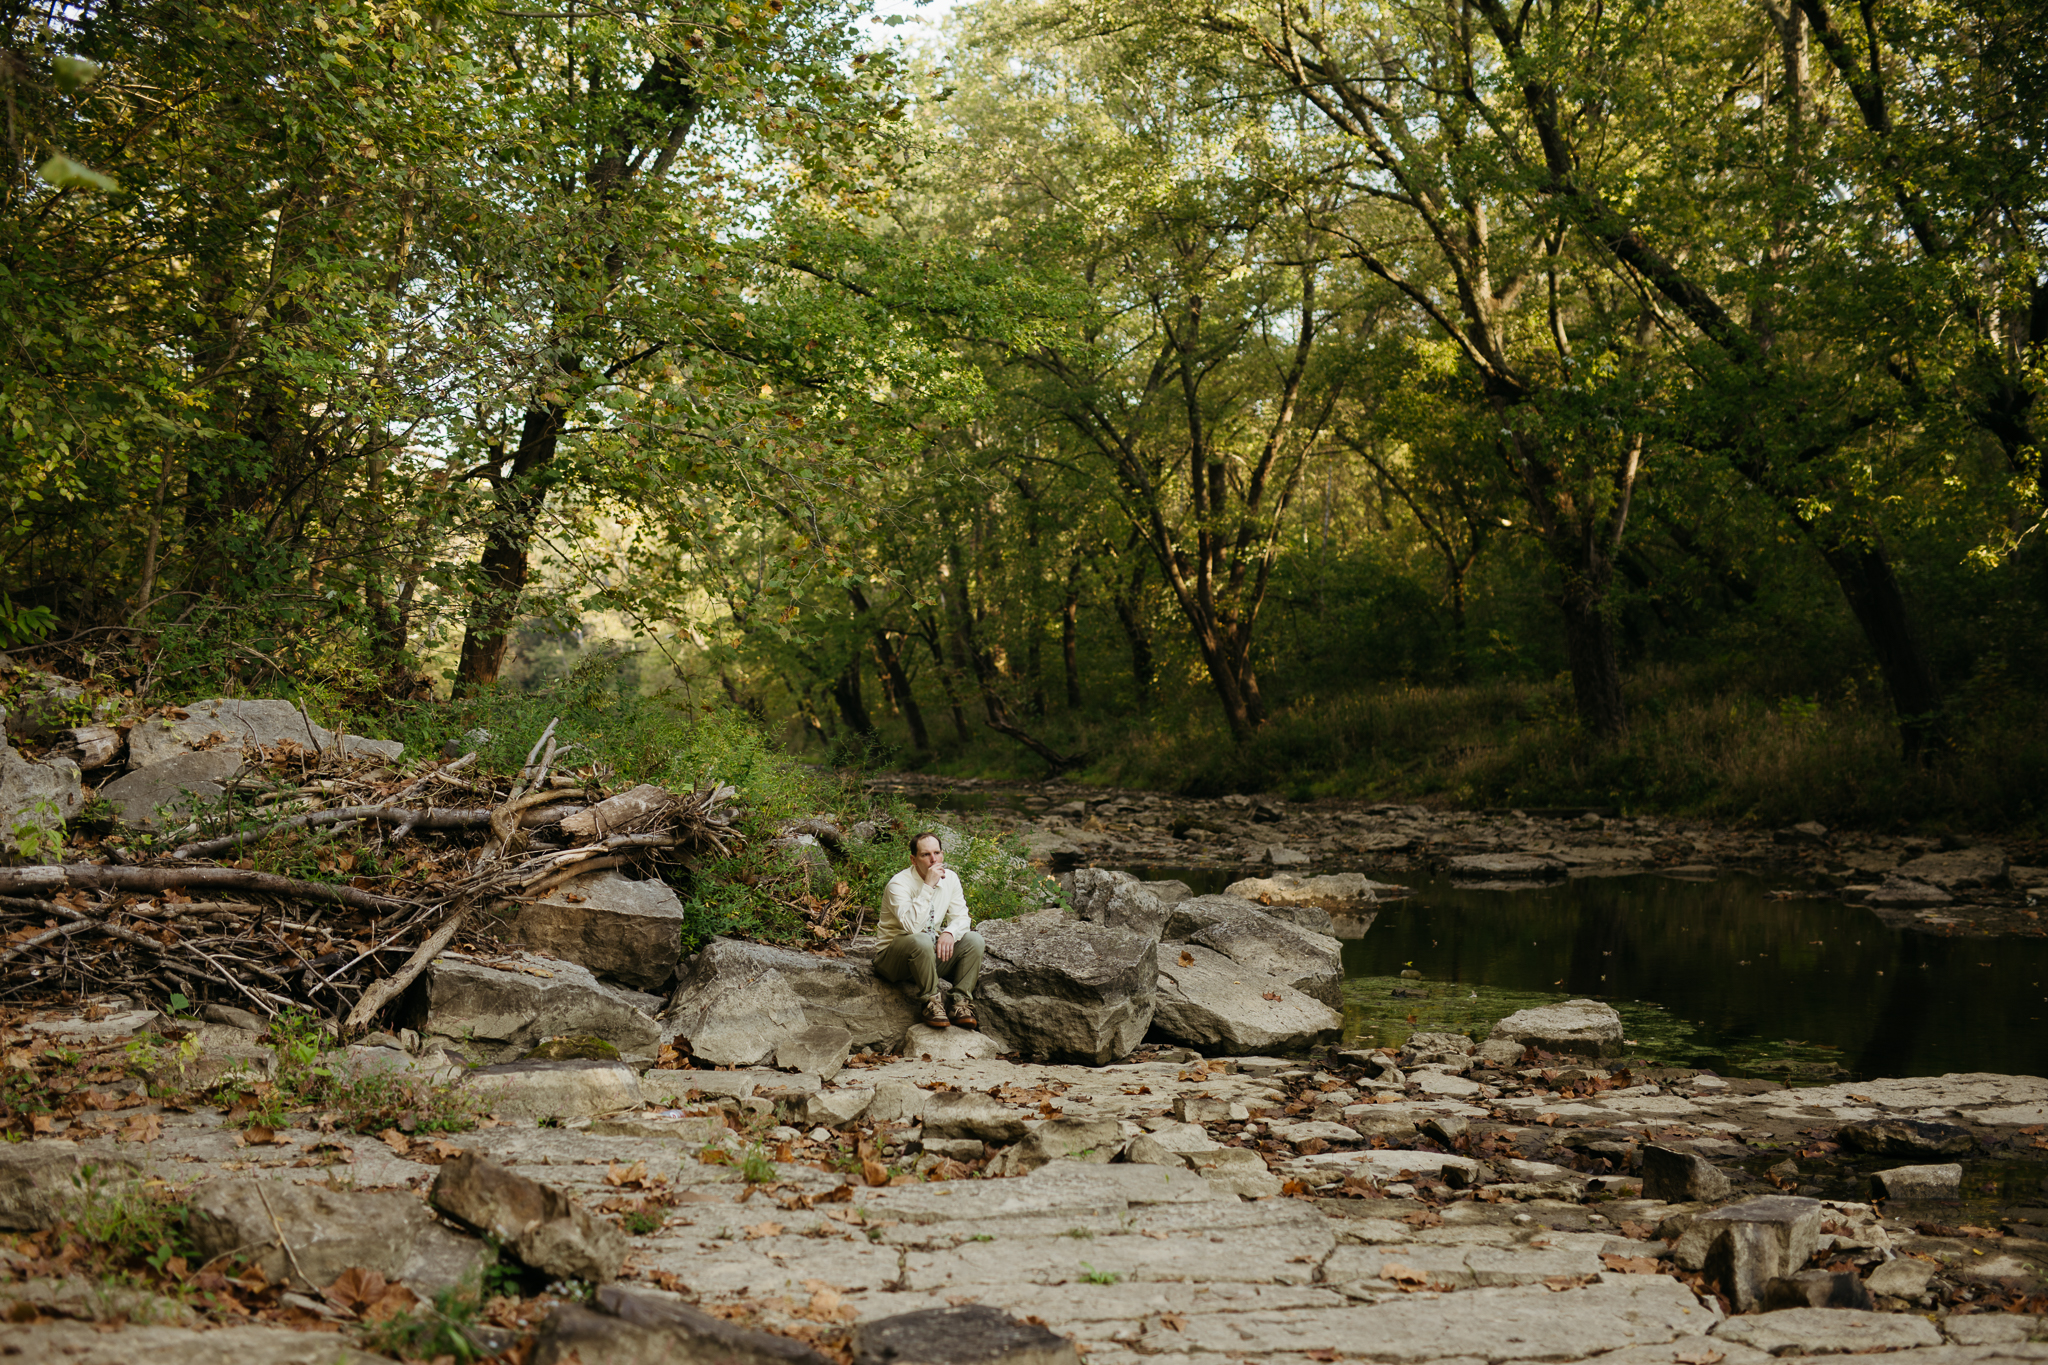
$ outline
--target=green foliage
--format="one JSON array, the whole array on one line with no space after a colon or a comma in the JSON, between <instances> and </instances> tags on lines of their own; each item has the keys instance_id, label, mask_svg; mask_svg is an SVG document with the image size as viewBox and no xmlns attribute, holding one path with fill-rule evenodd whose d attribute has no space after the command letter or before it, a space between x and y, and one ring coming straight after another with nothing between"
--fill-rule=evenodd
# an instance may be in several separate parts
<instances>
[{"instance_id":1,"label":"green foliage","mask_svg":"<svg viewBox=\"0 0 2048 1365\"><path fill-rule=\"evenodd\" d=\"M467 1334L467 1329L481 1322L482 1296L477 1285L463 1285L436 1292L431 1301L377 1322L363 1324L362 1333L364 1345L372 1351L406 1360L430 1360L451 1359L459 1363L479 1360L484 1356Z\"/></svg>"},{"instance_id":2,"label":"green foliage","mask_svg":"<svg viewBox=\"0 0 2048 1365\"><path fill-rule=\"evenodd\" d=\"M37 642L49 634L55 623L55 615L49 607L40 605L25 607L0 594L0 648L13 648Z\"/></svg>"},{"instance_id":3,"label":"green foliage","mask_svg":"<svg viewBox=\"0 0 2048 1365\"><path fill-rule=\"evenodd\" d=\"M774 1163L763 1149L757 1146L748 1149L738 1164L743 1179L750 1184L770 1183L778 1178Z\"/></svg>"},{"instance_id":4,"label":"green foliage","mask_svg":"<svg viewBox=\"0 0 2048 1365\"><path fill-rule=\"evenodd\" d=\"M348 1074L331 1054L335 1041L318 1020L299 1012L285 1011L272 1020L266 1039L278 1058L275 1079L266 1082L233 1076L216 1088L217 1098L242 1112L244 1121L274 1128L283 1127L295 1110L316 1109L333 1114L338 1128L371 1135L395 1128L408 1134L465 1131L475 1126L480 1113L476 1097L457 1087L391 1072Z\"/></svg>"},{"instance_id":5,"label":"green foliage","mask_svg":"<svg viewBox=\"0 0 2048 1365\"><path fill-rule=\"evenodd\" d=\"M1121 1276L1118 1272L1098 1270L1085 1261L1080 1264L1084 1272L1082 1278L1085 1283L1097 1285L1112 1285L1121 1282Z\"/></svg>"},{"instance_id":6,"label":"green foliage","mask_svg":"<svg viewBox=\"0 0 2048 1365\"><path fill-rule=\"evenodd\" d=\"M180 1194L122 1176L108 1177L88 1165L72 1178L78 1196L66 1207L66 1219L77 1239L91 1249L91 1255L107 1269L155 1279L164 1276L172 1259L192 1256L193 1246L184 1199Z\"/></svg>"}]
</instances>

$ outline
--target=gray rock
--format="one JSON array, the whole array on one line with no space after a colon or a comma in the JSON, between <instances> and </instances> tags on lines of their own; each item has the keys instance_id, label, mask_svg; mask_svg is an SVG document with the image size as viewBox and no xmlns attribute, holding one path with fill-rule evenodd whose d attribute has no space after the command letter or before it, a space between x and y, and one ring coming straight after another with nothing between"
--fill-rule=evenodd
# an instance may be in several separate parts
<instances>
[{"instance_id":1,"label":"gray rock","mask_svg":"<svg viewBox=\"0 0 2048 1365\"><path fill-rule=\"evenodd\" d=\"M149 767L136 769L98 788L98 796L108 801L120 823L143 829L157 829L196 807L217 802L225 792L224 784L242 770L244 761L238 749L218 748L177 753Z\"/></svg>"},{"instance_id":2,"label":"gray rock","mask_svg":"<svg viewBox=\"0 0 2048 1365\"><path fill-rule=\"evenodd\" d=\"M1979 846L1953 851L1929 853L1904 863L1895 870L1899 876L1930 884L1951 892L1964 889L2003 886L2008 879L2009 863L2003 850L1994 846Z\"/></svg>"},{"instance_id":3,"label":"gray rock","mask_svg":"<svg viewBox=\"0 0 2048 1365\"><path fill-rule=\"evenodd\" d=\"M1858 1353L1898 1350L1940 1345L1940 1334L1925 1318L1908 1314L1887 1314L1869 1311L1799 1307L1748 1317L1729 1317L1713 1329L1712 1335L1776 1355Z\"/></svg>"},{"instance_id":4,"label":"gray rock","mask_svg":"<svg viewBox=\"0 0 2048 1365\"><path fill-rule=\"evenodd\" d=\"M966 1162L976 1161L987 1155L987 1144L977 1139L965 1139L925 1137L920 1139L920 1147L923 1155ZM1005 1169L994 1173L1009 1174L1009 1170ZM1015 1150L1006 1148L1005 1156Z\"/></svg>"},{"instance_id":5,"label":"gray rock","mask_svg":"<svg viewBox=\"0 0 2048 1365\"><path fill-rule=\"evenodd\" d=\"M140 1172L136 1163L128 1159L81 1155L72 1140L44 1138L29 1142L0 1143L0 1230L35 1231L52 1226L64 1217L67 1206L81 1195L88 1182L124 1183Z\"/></svg>"},{"instance_id":6,"label":"gray rock","mask_svg":"<svg viewBox=\"0 0 2048 1365\"><path fill-rule=\"evenodd\" d=\"M83 784L77 764L66 757L33 762L19 754L10 744L0 743L0 849L10 859L50 863L60 862L63 833L67 823L84 805Z\"/></svg>"},{"instance_id":7,"label":"gray rock","mask_svg":"<svg viewBox=\"0 0 2048 1365\"><path fill-rule=\"evenodd\" d=\"M1761 1306L1765 1312L1804 1307L1834 1309L1873 1309L1871 1293L1854 1273L1831 1273L1825 1270L1807 1270L1770 1280L1764 1286Z\"/></svg>"},{"instance_id":8,"label":"gray rock","mask_svg":"<svg viewBox=\"0 0 2048 1365\"><path fill-rule=\"evenodd\" d=\"M1565 876L1565 867L1559 860L1543 855L1523 853L1490 853L1452 857L1446 861L1446 870L1452 877L1464 880L1476 879L1493 880L1541 880Z\"/></svg>"},{"instance_id":9,"label":"gray rock","mask_svg":"<svg viewBox=\"0 0 2048 1365\"><path fill-rule=\"evenodd\" d=\"M1553 1052L1563 1052L1596 1057L1617 1055L1623 1050L1624 1030L1619 1014L1611 1007L1593 1000L1581 999L1519 1011L1497 1022L1489 1035L1490 1040L1502 1040Z\"/></svg>"},{"instance_id":10,"label":"gray rock","mask_svg":"<svg viewBox=\"0 0 2048 1365\"><path fill-rule=\"evenodd\" d=\"M926 1111L933 1094L905 1081L882 1081L875 1086L872 1100L863 1117L875 1122L918 1122Z\"/></svg>"},{"instance_id":11,"label":"gray rock","mask_svg":"<svg viewBox=\"0 0 2048 1365\"><path fill-rule=\"evenodd\" d=\"M1673 1259L1685 1270L1704 1270L1722 1285L1739 1312L1749 1312L1758 1306L1767 1281L1798 1272L1817 1246L1822 1210L1817 1200L1784 1196L1766 1196L1702 1213L1687 1227L1674 1248Z\"/></svg>"},{"instance_id":12,"label":"gray rock","mask_svg":"<svg viewBox=\"0 0 2048 1365\"><path fill-rule=\"evenodd\" d=\"M1437 1032L1418 1032L1409 1036L1401 1045L1398 1059L1401 1066L1437 1065L1454 1066L1463 1062L1475 1052L1475 1043L1465 1034Z\"/></svg>"},{"instance_id":13,"label":"gray rock","mask_svg":"<svg viewBox=\"0 0 2048 1365\"><path fill-rule=\"evenodd\" d=\"M1142 884L1165 906L1170 908L1194 895L1192 889L1185 881L1167 880L1148 881Z\"/></svg>"},{"instance_id":14,"label":"gray rock","mask_svg":"<svg viewBox=\"0 0 2048 1365\"><path fill-rule=\"evenodd\" d=\"M1261 854L1256 860L1276 869L1286 869L1307 867L1314 861L1307 853L1278 844L1265 845Z\"/></svg>"},{"instance_id":15,"label":"gray rock","mask_svg":"<svg viewBox=\"0 0 2048 1365\"><path fill-rule=\"evenodd\" d=\"M1954 1200L1959 1198L1963 1167L1956 1163L1896 1167L1874 1173L1872 1177L1873 1194L1895 1200Z\"/></svg>"},{"instance_id":16,"label":"gray rock","mask_svg":"<svg viewBox=\"0 0 2048 1365\"><path fill-rule=\"evenodd\" d=\"M129 732L129 762L132 769L152 768L209 742L238 756L243 749L289 743L326 752L340 745L342 752L396 760L403 752L403 744L337 733L314 724L296 705L282 700L210 699L185 705L186 719L154 718L136 724Z\"/></svg>"},{"instance_id":17,"label":"gray rock","mask_svg":"<svg viewBox=\"0 0 2048 1365\"><path fill-rule=\"evenodd\" d=\"M1913 1258L1900 1257L1879 1265L1866 1279L1865 1286L1870 1293L1910 1299L1919 1297L1927 1291L1928 1283L1939 1269L1935 1265Z\"/></svg>"},{"instance_id":18,"label":"gray rock","mask_svg":"<svg viewBox=\"0 0 2048 1365\"><path fill-rule=\"evenodd\" d=\"M250 1011L219 1003L207 1003L200 1008L199 1016L206 1021L260 1034L266 1030L265 1023Z\"/></svg>"},{"instance_id":19,"label":"gray rock","mask_svg":"<svg viewBox=\"0 0 2048 1365\"><path fill-rule=\"evenodd\" d=\"M985 922L978 927L987 947L977 998L986 1023L1015 1050L1028 1056L1101 1065L1128 1055L1143 1039L1154 1018L1157 941L1107 925L1074 920L1053 909L1005 921Z\"/></svg>"},{"instance_id":20,"label":"gray rock","mask_svg":"<svg viewBox=\"0 0 2048 1365\"><path fill-rule=\"evenodd\" d=\"M1901 877L1895 873L1886 873L1882 884L1866 893L1863 898L1869 905L1899 907L1948 905L1954 899L1946 892L1930 884L1913 879Z\"/></svg>"},{"instance_id":21,"label":"gray rock","mask_svg":"<svg viewBox=\"0 0 2048 1365\"><path fill-rule=\"evenodd\" d=\"M448 954L435 960L403 997L399 1014L425 1039L444 1046L472 1063L513 1061L549 1037L595 1037L615 1046L623 1059L653 1061L662 1034L648 1008L660 1004L657 999L599 982L587 969L564 960L523 953L488 965Z\"/></svg>"},{"instance_id":22,"label":"gray rock","mask_svg":"<svg viewBox=\"0 0 2048 1365\"><path fill-rule=\"evenodd\" d=\"M824 1357L795 1339L744 1327L706 1313L668 1294L607 1284L597 1291L594 1309L571 1304L556 1309L544 1324L536 1342L531 1365L827 1365Z\"/></svg>"},{"instance_id":23,"label":"gray rock","mask_svg":"<svg viewBox=\"0 0 2048 1365\"><path fill-rule=\"evenodd\" d=\"M663 880L631 880L612 868L572 879L537 902L526 903L506 922L508 935L538 953L575 962L594 973L639 990L654 991L664 987L674 978L681 955L684 908L673 890Z\"/></svg>"},{"instance_id":24,"label":"gray rock","mask_svg":"<svg viewBox=\"0 0 2048 1365\"><path fill-rule=\"evenodd\" d=\"M1246 969L1277 979L1332 1008L1341 1008L1342 969L1340 944L1333 936L1316 935L1266 916L1245 916L1220 920L1191 935L1188 941L1217 951Z\"/></svg>"},{"instance_id":25,"label":"gray rock","mask_svg":"<svg viewBox=\"0 0 2048 1365\"><path fill-rule=\"evenodd\" d=\"M1339 873L1308 876L1292 873L1279 873L1269 877L1242 879L1227 886L1224 894L1254 902L1267 907L1289 904L1318 905L1329 900L1351 904L1375 902L1379 889L1396 890L1392 884L1379 883L1359 873Z\"/></svg>"},{"instance_id":26,"label":"gray rock","mask_svg":"<svg viewBox=\"0 0 2048 1365\"><path fill-rule=\"evenodd\" d=\"M1173 940L1185 940L1216 924L1247 918L1282 922L1320 936L1334 936L1330 912L1312 904L1292 904L1280 902L1267 906L1231 893L1187 898L1171 907L1162 937Z\"/></svg>"},{"instance_id":27,"label":"gray rock","mask_svg":"<svg viewBox=\"0 0 2048 1365\"><path fill-rule=\"evenodd\" d=\"M835 1024L849 1031L852 1049L896 1050L918 1014L900 988L877 980L867 962L850 958L825 958L789 949L717 937L685 962L666 1017L679 1018L693 1010L695 1002L716 991L721 980L747 979L773 969L801 1000L804 1024Z\"/></svg>"},{"instance_id":28,"label":"gray rock","mask_svg":"<svg viewBox=\"0 0 2048 1365\"><path fill-rule=\"evenodd\" d=\"M851 1052L851 1034L845 1029L833 1024L813 1024L800 1027L776 1047L775 1064L778 1068L810 1074L829 1079L840 1072Z\"/></svg>"},{"instance_id":29,"label":"gray rock","mask_svg":"<svg viewBox=\"0 0 2048 1365\"><path fill-rule=\"evenodd\" d=\"M279 1180L242 1178L201 1183L189 1199L189 1230L201 1262L240 1251L273 1282L287 1282L301 1289L322 1290L352 1266L374 1271L393 1281L401 1281L424 1297L466 1283L480 1288L483 1271L494 1259L484 1243L445 1227L410 1193L342 1190Z\"/></svg>"},{"instance_id":30,"label":"gray rock","mask_svg":"<svg viewBox=\"0 0 2048 1365\"><path fill-rule=\"evenodd\" d=\"M1166 944L1159 954L1157 1002L1152 1020L1158 1034L1173 1041L1239 1053L1298 1050L1335 1036L1342 1028L1342 1014L1279 980L1251 971L1210 949L1197 945Z\"/></svg>"},{"instance_id":31,"label":"gray rock","mask_svg":"<svg viewBox=\"0 0 2048 1365\"><path fill-rule=\"evenodd\" d=\"M998 1056L1006 1050L1000 1039L988 1032L986 1024L979 1030L962 1027L937 1028L916 1023L907 1032L902 1045L902 1053L905 1057L936 1062L961 1062Z\"/></svg>"},{"instance_id":32,"label":"gray rock","mask_svg":"<svg viewBox=\"0 0 2048 1365\"><path fill-rule=\"evenodd\" d=\"M87 688L53 673L32 669L0 670L5 676L6 704L0 711L8 737L32 740L42 739L83 720L98 722L110 721L120 712L119 699L104 696L93 700Z\"/></svg>"},{"instance_id":33,"label":"gray rock","mask_svg":"<svg viewBox=\"0 0 2048 1365\"><path fill-rule=\"evenodd\" d=\"M784 1044L794 1044L797 1035L809 1026L802 999L778 970L772 967L751 972L718 977L686 995L679 993L667 1016L676 1037L687 1042L696 1059L718 1065L751 1066L769 1061Z\"/></svg>"},{"instance_id":34,"label":"gray rock","mask_svg":"<svg viewBox=\"0 0 2048 1365\"><path fill-rule=\"evenodd\" d=\"M1978 1150L1978 1143L1970 1131L1957 1125L1903 1119L1882 1119L1847 1124L1836 1131L1835 1141L1855 1152L1899 1157L1922 1156L1974 1155Z\"/></svg>"},{"instance_id":35,"label":"gray rock","mask_svg":"<svg viewBox=\"0 0 2048 1365\"><path fill-rule=\"evenodd\" d=\"M503 1118L553 1119L590 1116L641 1107L645 1100L634 1069L620 1063L591 1060L522 1060L483 1067L468 1073L463 1082L492 1112Z\"/></svg>"},{"instance_id":36,"label":"gray rock","mask_svg":"<svg viewBox=\"0 0 2048 1365\"><path fill-rule=\"evenodd\" d=\"M1025 1135L1029 1128L1021 1111L978 1091L944 1091L931 1094L924 1107L922 1125L924 1135L930 1138L974 1139L998 1144L1014 1142Z\"/></svg>"},{"instance_id":37,"label":"gray rock","mask_svg":"<svg viewBox=\"0 0 2048 1365\"><path fill-rule=\"evenodd\" d=\"M1474 1055L1477 1061L1498 1067L1514 1066L1519 1062L1525 1050L1524 1045L1513 1039L1488 1038L1479 1044Z\"/></svg>"},{"instance_id":38,"label":"gray rock","mask_svg":"<svg viewBox=\"0 0 2048 1365\"><path fill-rule=\"evenodd\" d=\"M873 1089L845 1089L821 1090L806 1098L803 1116L806 1125L823 1125L834 1129L850 1126L865 1114L876 1096Z\"/></svg>"},{"instance_id":39,"label":"gray rock","mask_svg":"<svg viewBox=\"0 0 2048 1365\"><path fill-rule=\"evenodd\" d=\"M1106 1165L1125 1142L1121 1126L1116 1120L1103 1118L1063 1117L1049 1120L1030 1130L1023 1138L1000 1155L991 1170L996 1175L1023 1175L1057 1160L1069 1160Z\"/></svg>"},{"instance_id":40,"label":"gray rock","mask_svg":"<svg viewBox=\"0 0 2048 1365\"><path fill-rule=\"evenodd\" d=\"M1079 1365L1075 1344L1040 1324L1021 1321L998 1309L978 1303L914 1311L861 1324L855 1331L852 1344L854 1365Z\"/></svg>"},{"instance_id":41,"label":"gray rock","mask_svg":"<svg viewBox=\"0 0 2048 1365\"><path fill-rule=\"evenodd\" d=\"M1726 1198L1732 1188L1730 1177L1695 1153L1654 1145L1645 1145L1641 1150L1644 1198L1670 1203L1693 1202L1713 1202Z\"/></svg>"},{"instance_id":42,"label":"gray rock","mask_svg":"<svg viewBox=\"0 0 2048 1365\"><path fill-rule=\"evenodd\" d=\"M615 1279L628 1251L628 1240L617 1226L592 1214L559 1188L541 1184L468 1150L442 1164L429 1195L435 1207L511 1249L525 1264L556 1277L605 1284Z\"/></svg>"},{"instance_id":43,"label":"gray rock","mask_svg":"<svg viewBox=\"0 0 2048 1365\"><path fill-rule=\"evenodd\" d=\"M1077 868L1073 875L1073 904L1081 919L1134 933L1142 937L1158 938L1167 919L1168 908L1146 883L1127 873L1091 868Z\"/></svg>"}]
</instances>

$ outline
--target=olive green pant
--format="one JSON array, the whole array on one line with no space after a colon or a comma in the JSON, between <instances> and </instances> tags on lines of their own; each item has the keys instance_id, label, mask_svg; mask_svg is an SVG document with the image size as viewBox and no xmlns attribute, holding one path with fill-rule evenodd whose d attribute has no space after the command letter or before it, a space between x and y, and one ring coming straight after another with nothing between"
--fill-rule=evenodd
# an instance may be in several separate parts
<instances>
[{"instance_id":1,"label":"olive green pant","mask_svg":"<svg viewBox=\"0 0 2048 1365\"><path fill-rule=\"evenodd\" d=\"M921 1000L940 994L939 981L942 977L949 982L955 995L971 999L980 974L984 950L983 938L971 929L956 936L950 961L938 962L936 951L936 935L904 933L883 948L873 960L873 969L880 979L904 985L914 985Z\"/></svg>"}]
</instances>

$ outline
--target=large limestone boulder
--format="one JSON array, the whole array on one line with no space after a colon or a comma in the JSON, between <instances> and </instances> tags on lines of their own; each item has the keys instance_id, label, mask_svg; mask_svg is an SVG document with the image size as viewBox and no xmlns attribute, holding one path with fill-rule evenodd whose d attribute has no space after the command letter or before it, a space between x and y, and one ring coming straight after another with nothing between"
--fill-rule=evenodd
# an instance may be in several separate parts
<instances>
[{"instance_id":1,"label":"large limestone boulder","mask_svg":"<svg viewBox=\"0 0 2048 1365\"><path fill-rule=\"evenodd\" d=\"M684 963L666 1016L673 1021L692 1009L695 1000L722 979L751 978L773 969L801 1000L804 1020L809 1025L835 1025L846 1030L853 1050L897 1048L918 1016L901 988L879 981L866 961L855 957L828 958L795 950L717 937Z\"/></svg>"},{"instance_id":2,"label":"large limestone boulder","mask_svg":"<svg viewBox=\"0 0 2048 1365\"><path fill-rule=\"evenodd\" d=\"M1152 1022L1157 970L1156 941L1116 927L1074 919L1057 910L1045 910L1026 916L978 925L987 949L977 996L989 1027L1023 1055L1100 1065L1128 1055L1143 1039Z\"/></svg>"},{"instance_id":3,"label":"large limestone boulder","mask_svg":"<svg viewBox=\"0 0 2048 1365\"><path fill-rule=\"evenodd\" d=\"M754 1066L771 1060L784 1046L794 1046L807 1024L804 1002L777 968L768 967L716 976L679 995L666 1013L673 1037L687 1043L694 1058L717 1065Z\"/></svg>"},{"instance_id":4,"label":"large limestone boulder","mask_svg":"<svg viewBox=\"0 0 2048 1365\"><path fill-rule=\"evenodd\" d=\"M1189 941L1215 950L1241 966L1265 976L1276 978L1332 1008L1341 1008L1342 965L1340 945L1336 937L1312 933L1265 916L1248 916L1217 921L1190 937Z\"/></svg>"},{"instance_id":5,"label":"large limestone boulder","mask_svg":"<svg viewBox=\"0 0 2048 1365\"><path fill-rule=\"evenodd\" d=\"M314 724L302 709L283 700L209 699L185 705L185 719L162 717L138 722L129 733L129 761L131 769L149 768L202 746L221 747L237 753L246 747L266 747L287 742L327 752L339 745L344 753L395 759L403 753L402 743L341 734Z\"/></svg>"},{"instance_id":6,"label":"large limestone boulder","mask_svg":"<svg viewBox=\"0 0 2048 1365\"><path fill-rule=\"evenodd\" d=\"M80 810L85 800L78 766L69 759L57 758L39 762L27 759L8 744L0 743L0 849L8 859L57 862L66 822Z\"/></svg>"},{"instance_id":7,"label":"large limestone boulder","mask_svg":"<svg viewBox=\"0 0 2048 1365\"><path fill-rule=\"evenodd\" d=\"M1316 906L1283 904L1263 905L1233 894L1221 894L1186 898L1170 907L1161 937L1171 940L1186 940L1211 925L1228 920L1256 917L1286 923L1315 934L1332 935L1332 920L1329 912Z\"/></svg>"},{"instance_id":8,"label":"large limestone boulder","mask_svg":"<svg viewBox=\"0 0 2048 1365\"><path fill-rule=\"evenodd\" d=\"M660 999L599 982L588 970L567 960L521 953L487 963L446 953L429 966L401 1000L400 1014L425 1039L443 1046L475 1064L514 1061L550 1037L597 1038L614 1046L625 1060L653 1061L662 1035L652 1013Z\"/></svg>"},{"instance_id":9,"label":"large limestone boulder","mask_svg":"<svg viewBox=\"0 0 2048 1365\"><path fill-rule=\"evenodd\" d=\"M1299 1050L1336 1036L1342 1028L1342 1014L1280 980L1249 969L1209 948L1195 944L1165 944L1160 950L1154 1030L1169 1040L1241 1055Z\"/></svg>"},{"instance_id":10,"label":"large limestone boulder","mask_svg":"<svg viewBox=\"0 0 2048 1365\"><path fill-rule=\"evenodd\" d=\"M506 926L510 936L537 952L578 963L595 974L639 990L660 991L674 978L681 957L684 908L674 891L662 880L631 880L612 868L573 878L538 901L522 905Z\"/></svg>"},{"instance_id":11,"label":"large limestone boulder","mask_svg":"<svg viewBox=\"0 0 2048 1365\"><path fill-rule=\"evenodd\" d=\"M97 794L110 803L120 823L144 829L157 829L180 820L196 806L211 805L223 796L226 784L242 770L245 762L239 749L214 748L183 752L147 768L135 770L101 786Z\"/></svg>"},{"instance_id":12,"label":"large limestone boulder","mask_svg":"<svg viewBox=\"0 0 2048 1365\"><path fill-rule=\"evenodd\" d=\"M1619 1055L1625 1042L1621 1018L1612 1007L1592 1000L1581 999L1519 1011L1495 1023L1488 1041L1503 1040L1548 1051L1572 1053L1595 1057Z\"/></svg>"},{"instance_id":13,"label":"large limestone boulder","mask_svg":"<svg viewBox=\"0 0 2048 1365\"><path fill-rule=\"evenodd\" d=\"M1360 873L1339 873L1308 876L1287 872L1279 872L1267 877L1241 879L1225 888L1225 894L1269 905L1342 903L1347 905L1376 902L1378 890L1400 890L1395 884L1376 882Z\"/></svg>"},{"instance_id":14,"label":"large limestone boulder","mask_svg":"<svg viewBox=\"0 0 2048 1365\"><path fill-rule=\"evenodd\" d=\"M1152 938L1159 937L1168 916L1168 907L1148 885L1129 873L1095 868L1079 868L1073 874L1073 904L1080 918Z\"/></svg>"}]
</instances>

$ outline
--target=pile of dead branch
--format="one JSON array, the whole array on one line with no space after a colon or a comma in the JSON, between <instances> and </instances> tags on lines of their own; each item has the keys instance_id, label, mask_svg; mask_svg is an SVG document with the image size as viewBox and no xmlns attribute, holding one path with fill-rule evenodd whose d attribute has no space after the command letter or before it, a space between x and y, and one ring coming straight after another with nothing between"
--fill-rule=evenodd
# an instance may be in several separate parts
<instances>
[{"instance_id":1,"label":"pile of dead branch","mask_svg":"<svg viewBox=\"0 0 2048 1365\"><path fill-rule=\"evenodd\" d=\"M558 749L551 721L515 778L478 775L475 752L398 775L375 760L282 747L266 751L231 788L227 805L144 850L113 835L58 865L0 869L0 998L19 1005L111 994L232 1004L268 1018L290 1008L342 1021L345 1031L359 1030L482 914L541 898L578 875L632 865L647 875L731 852L740 839L730 786L680 793L646 785L608 794L602 767L555 773ZM287 860L297 875L262 869Z\"/></svg>"}]
</instances>

